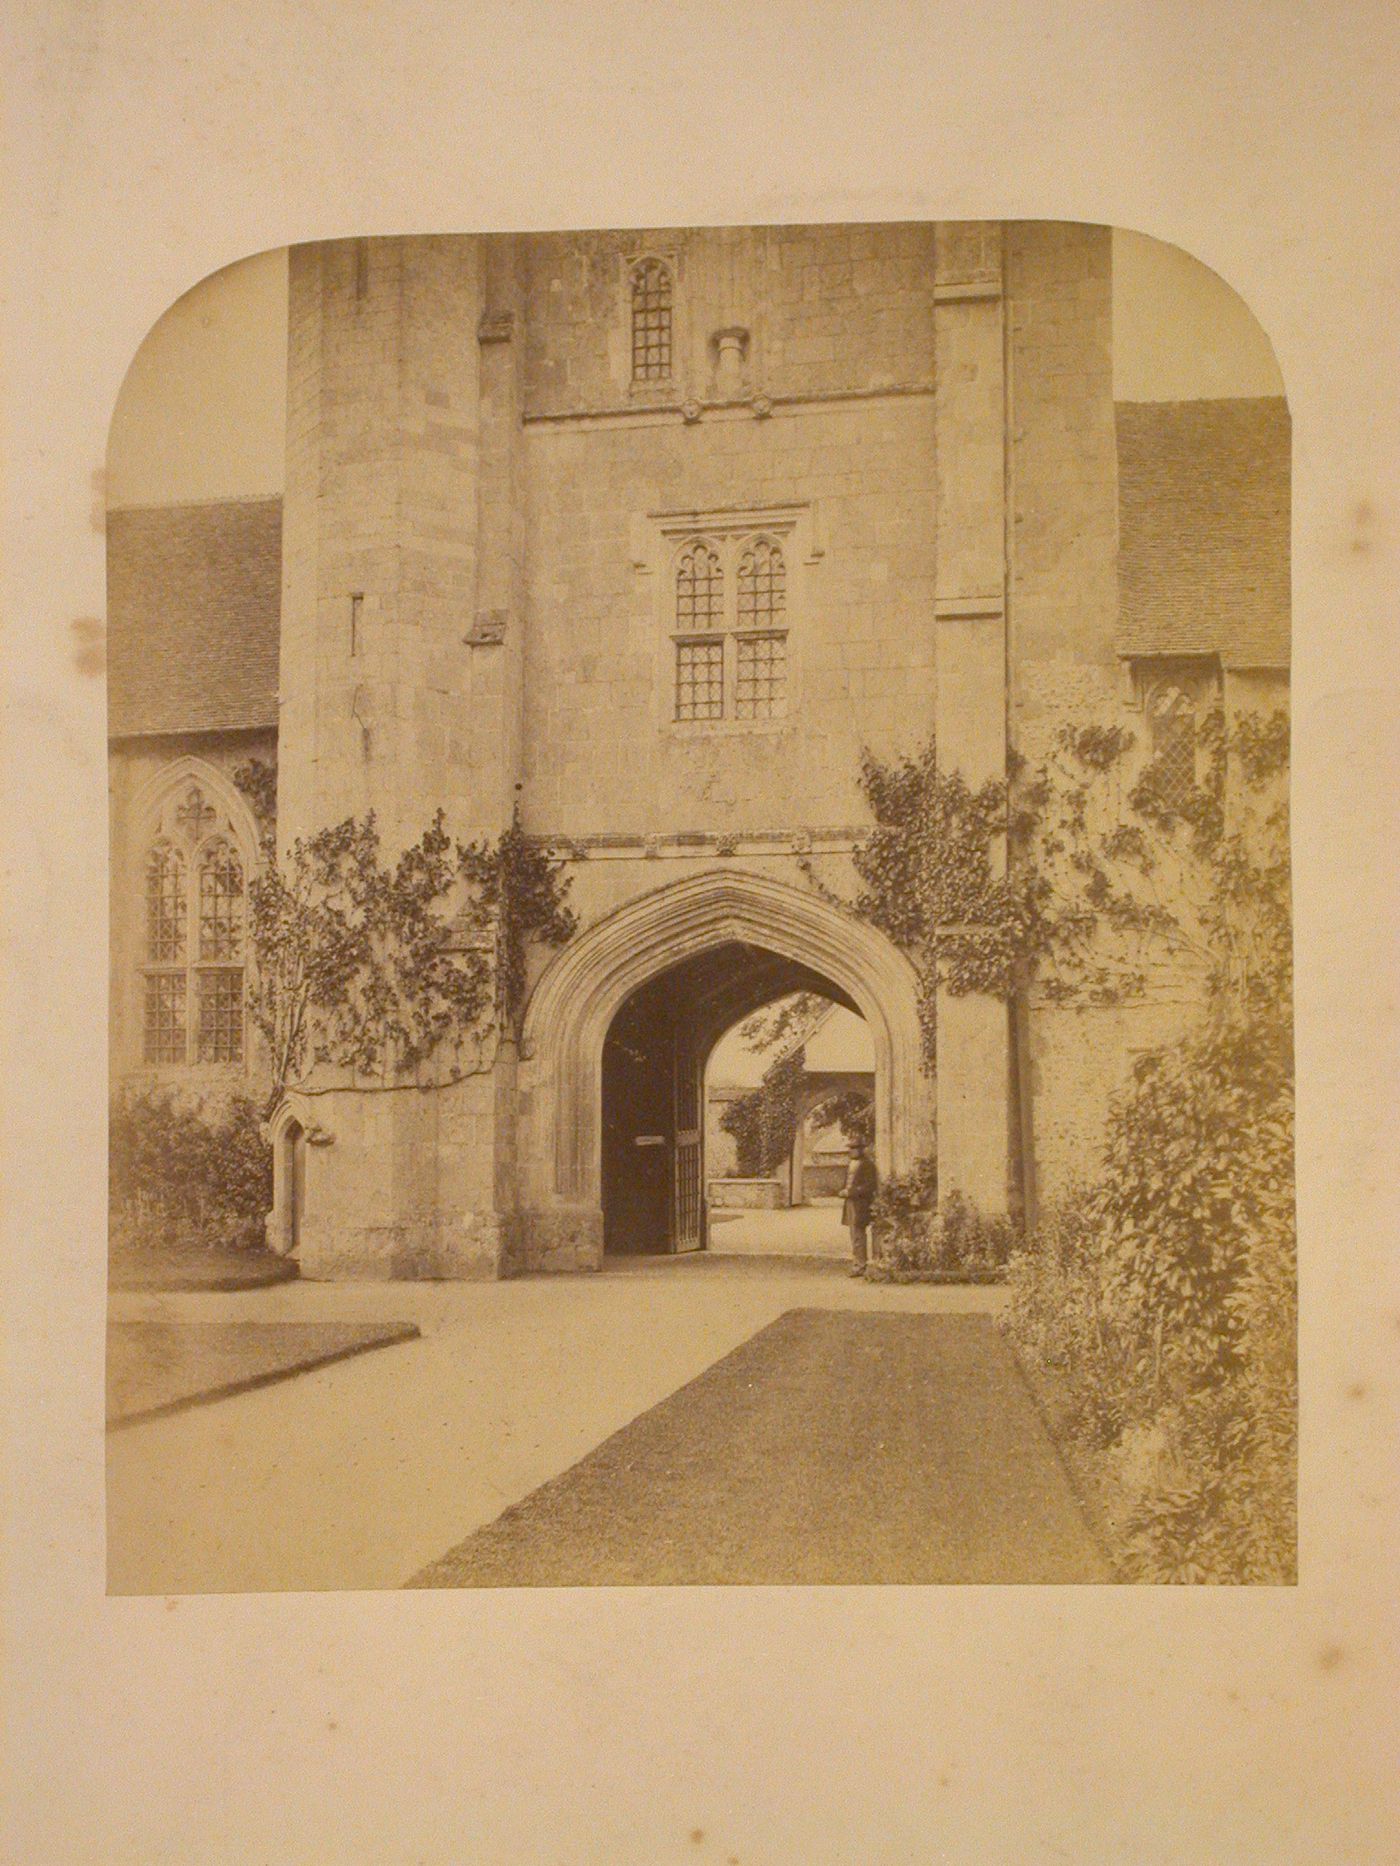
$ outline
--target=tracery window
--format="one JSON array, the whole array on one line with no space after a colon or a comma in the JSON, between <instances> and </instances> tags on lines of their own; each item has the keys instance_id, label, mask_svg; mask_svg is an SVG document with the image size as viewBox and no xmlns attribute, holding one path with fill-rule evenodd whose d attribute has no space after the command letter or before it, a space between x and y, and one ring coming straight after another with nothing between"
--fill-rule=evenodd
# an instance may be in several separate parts
<instances>
[{"instance_id":1,"label":"tracery window","mask_svg":"<svg viewBox=\"0 0 1400 1866\"><path fill-rule=\"evenodd\" d=\"M785 715L787 695L787 568L782 548L774 539L760 536L718 542L703 538L686 543L676 558L674 628L676 662L675 719L679 722L774 719ZM726 556L734 566L734 575L727 575Z\"/></svg>"},{"instance_id":2,"label":"tracery window","mask_svg":"<svg viewBox=\"0 0 1400 1866\"><path fill-rule=\"evenodd\" d=\"M634 381L667 381L672 375L673 286L670 268L659 259L646 259L633 269L631 284L632 375Z\"/></svg>"},{"instance_id":3,"label":"tracery window","mask_svg":"<svg viewBox=\"0 0 1400 1866\"><path fill-rule=\"evenodd\" d=\"M143 1058L147 1064L236 1063L243 1061L246 906L244 866L223 816L208 803L197 781L179 787L166 803L144 867L145 940L141 966Z\"/></svg>"}]
</instances>

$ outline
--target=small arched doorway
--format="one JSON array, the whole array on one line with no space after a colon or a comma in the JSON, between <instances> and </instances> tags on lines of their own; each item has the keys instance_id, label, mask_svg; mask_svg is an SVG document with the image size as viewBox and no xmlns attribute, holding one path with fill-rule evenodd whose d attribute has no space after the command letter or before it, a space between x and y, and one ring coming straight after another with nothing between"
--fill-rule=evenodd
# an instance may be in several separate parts
<instances>
[{"instance_id":1,"label":"small arched doorway","mask_svg":"<svg viewBox=\"0 0 1400 1866\"><path fill-rule=\"evenodd\" d=\"M287 1151L288 1191L288 1254L295 1255L300 1248L306 1191L306 1136L301 1124L293 1118L288 1124L284 1140Z\"/></svg>"},{"instance_id":2,"label":"small arched doorway","mask_svg":"<svg viewBox=\"0 0 1400 1866\"><path fill-rule=\"evenodd\" d=\"M789 1203L796 1208L815 1198L830 1198L837 1195L844 1180L851 1142L857 1135L869 1146L874 1130L874 1085L868 1076L852 1072L842 1077L819 1071L805 1083L797 1107L789 1164ZM823 1156L815 1152L815 1144L824 1136L837 1144Z\"/></svg>"},{"instance_id":3,"label":"small arched doorway","mask_svg":"<svg viewBox=\"0 0 1400 1866\"><path fill-rule=\"evenodd\" d=\"M307 1130L285 1102L269 1126L273 1152L273 1207L268 1228L268 1243L279 1255L296 1256L301 1246L306 1212Z\"/></svg>"}]
</instances>

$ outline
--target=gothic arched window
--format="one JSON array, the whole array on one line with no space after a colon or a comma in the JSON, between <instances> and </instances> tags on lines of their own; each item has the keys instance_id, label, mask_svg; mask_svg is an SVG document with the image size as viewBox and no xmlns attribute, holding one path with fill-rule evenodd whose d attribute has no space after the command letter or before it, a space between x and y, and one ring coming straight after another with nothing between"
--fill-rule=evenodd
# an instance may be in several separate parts
<instances>
[{"instance_id":1,"label":"gothic arched window","mask_svg":"<svg viewBox=\"0 0 1400 1866\"><path fill-rule=\"evenodd\" d=\"M634 381L667 381L672 375L672 329L673 295L671 269L659 259L645 259L633 269L631 280L632 377Z\"/></svg>"},{"instance_id":2,"label":"gothic arched window","mask_svg":"<svg viewBox=\"0 0 1400 1866\"><path fill-rule=\"evenodd\" d=\"M223 814L209 805L197 781L178 786L167 799L144 868L145 941L141 966L143 1059L148 1064L241 1063L244 1049L244 976L246 909L244 866Z\"/></svg>"}]
</instances>

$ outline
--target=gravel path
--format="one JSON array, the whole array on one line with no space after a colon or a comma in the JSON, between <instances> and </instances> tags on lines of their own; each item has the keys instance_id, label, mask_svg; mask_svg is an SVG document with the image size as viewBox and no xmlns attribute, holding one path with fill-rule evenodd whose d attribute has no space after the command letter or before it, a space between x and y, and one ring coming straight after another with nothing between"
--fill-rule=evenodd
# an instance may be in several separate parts
<instances>
[{"instance_id":1,"label":"gravel path","mask_svg":"<svg viewBox=\"0 0 1400 1866\"><path fill-rule=\"evenodd\" d=\"M1109 1579L1014 1357L985 1315L855 1313L804 1307L792 1309L416 1576L410 1586L445 1586L1103 1582Z\"/></svg>"}]
</instances>

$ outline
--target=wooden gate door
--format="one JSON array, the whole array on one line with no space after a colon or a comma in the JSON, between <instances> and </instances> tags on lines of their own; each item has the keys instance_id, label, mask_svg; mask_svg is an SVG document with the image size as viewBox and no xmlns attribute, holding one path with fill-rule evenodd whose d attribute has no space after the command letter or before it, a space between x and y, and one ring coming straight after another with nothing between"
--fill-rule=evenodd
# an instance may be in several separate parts
<instances>
[{"instance_id":1,"label":"wooden gate door","mask_svg":"<svg viewBox=\"0 0 1400 1866\"><path fill-rule=\"evenodd\" d=\"M692 1033L684 1023L675 1029L673 1044L674 1094L674 1185L672 1227L672 1249L678 1253L706 1248L706 1202L704 1196L702 1090L699 1065Z\"/></svg>"},{"instance_id":2,"label":"wooden gate door","mask_svg":"<svg viewBox=\"0 0 1400 1866\"><path fill-rule=\"evenodd\" d=\"M304 1131L298 1122L292 1121L290 1125L289 1219L290 1251L293 1256L299 1250L306 1193L306 1143Z\"/></svg>"},{"instance_id":3,"label":"wooden gate door","mask_svg":"<svg viewBox=\"0 0 1400 1866\"><path fill-rule=\"evenodd\" d=\"M607 1036L603 1057L602 1186L606 1253L658 1253L671 1249L673 1191L671 1118L674 1090L669 1019L657 993L644 992L620 1010Z\"/></svg>"}]
</instances>

